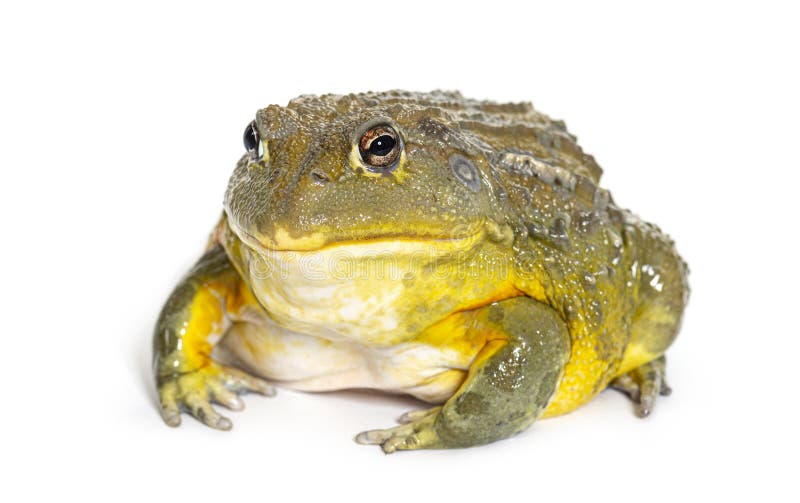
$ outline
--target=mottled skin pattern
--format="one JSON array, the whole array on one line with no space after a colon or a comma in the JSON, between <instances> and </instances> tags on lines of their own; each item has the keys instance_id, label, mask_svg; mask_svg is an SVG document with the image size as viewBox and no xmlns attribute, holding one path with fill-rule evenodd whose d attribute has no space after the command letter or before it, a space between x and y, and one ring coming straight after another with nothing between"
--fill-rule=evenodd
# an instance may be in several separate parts
<instances>
[{"instance_id":1,"label":"mottled skin pattern","mask_svg":"<svg viewBox=\"0 0 800 503\"><path fill-rule=\"evenodd\" d=\"M535 111L529 104L503 104L465 99L459 94L394 92L351 95L302 96L283 107L273 105L257 112L258 153L240 158L225 195L225 212L202 259L175 290L163 310L154 337L154 360L162 414L169 425L179 425L181 408L213 427L228 429L232 424L209 405L213 401L238 410L242 405L237 393L248 390L271 394L273 388L254 374L302 389L321 390L364 386L410 394L442 406L404 414L398 427L361 433L356 441L381 445L384 450L473 446L512 436L539 418L570 412L611 384L629 394L641 416L650 412L657 394L667 394L663 355L677 334L688 294L687 269L667 235L617 206L598 182L602 171L591 156L584 154L563 124ZM374 125L392 126L402 140L400 158L392 169L380 171L367 166L358 149L359 139ZM371 266L369 274L339 277L341 263ZM374 267L403 273L397 278L375 273ZM315 276L303 266L312 262Z\"/></svg>"}]
</instances>

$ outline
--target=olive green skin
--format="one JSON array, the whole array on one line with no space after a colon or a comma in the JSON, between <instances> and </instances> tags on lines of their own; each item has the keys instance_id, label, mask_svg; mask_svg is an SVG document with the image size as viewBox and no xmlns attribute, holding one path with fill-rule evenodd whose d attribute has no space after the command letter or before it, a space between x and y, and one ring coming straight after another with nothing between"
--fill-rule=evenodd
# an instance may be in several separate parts
<instances>
[{"instance_id":1,"label":"olive green skin","mask_svg":"<svg viewBox=\"0 0 800 503\"><path fill-rule=\"evenodd\" d=\"M412 414L406 426L361 433L357 441L380 444L384 450L473 446L513 435L540 417L568 412L588 400L611 383L630 394L645 416L658 393L665 394L663 354L677 335L688 296L687 268L668 236L619 207L598 184L602 171L592 157L584 153L564 125L534 110L530 104L504 104L466 99L457 93L390 92L349 95L301 96L284 107L272 105L258 112L255 122L266 152L256 159L246 154L238 162L225 195L225 215L213 238L213 261L227 261L226 275L233 269L253 288L250 259L261 250L313 250L338 244L388 240L451 240L480 234L491 256L511 264L510 282L521 297L490 299L473 309L470 324L504 333L509 343L471 368L467 380L445 404L424 414ZM165 309L154 338L155 364L161 382L177 382L189 371L171 372L186 359L174 355L181 342L174 335L192 298L183 296L184 303ZM377 123L391 125L402 138L403 156L395 169L375 172L358 159L357 144L362 134ZM162 410L169 424L175 424L176 403L194 409L173 396ZM220 417L203 407L201 420L217 428ZM183 281L192 285L208 279L202 267ZM485 278L486 283L509 279Z\"/></svg>"}]
</instances>

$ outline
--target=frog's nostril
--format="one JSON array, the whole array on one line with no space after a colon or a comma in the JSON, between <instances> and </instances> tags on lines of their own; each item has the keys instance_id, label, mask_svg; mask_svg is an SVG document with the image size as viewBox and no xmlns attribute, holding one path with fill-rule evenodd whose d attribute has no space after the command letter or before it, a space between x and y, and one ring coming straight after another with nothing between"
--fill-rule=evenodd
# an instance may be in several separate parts
<instances>
[{"instance_id":1,"label":"frog's nostril","mask_svg":"<svg viewBox=\"0 0 800 503\"><path fill-rule=\"evenodd\" d=\"M272 183L282 174L283 170L280 168L273 168L269 173L267 179L267 183Z\"/></svg>"},{"instance_id":2,"label":"frog's nostril","mask_svg":"<svg viewBox=\"0 0 800 503\"><path fill-rule=\"evenodd\" d=\"M317 183L323 184L329 182L330 178L328 174L321 170L317 168L310 170L309 176Z\"/></svg>"}]
</instances>

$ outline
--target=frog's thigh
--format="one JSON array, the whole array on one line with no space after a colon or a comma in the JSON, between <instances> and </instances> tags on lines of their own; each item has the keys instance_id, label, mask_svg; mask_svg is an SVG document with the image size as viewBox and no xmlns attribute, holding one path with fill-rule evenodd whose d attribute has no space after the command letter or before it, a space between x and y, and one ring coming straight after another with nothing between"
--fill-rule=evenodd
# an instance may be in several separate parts
<instances>
[{"instance_id":1,"label":"frog's thigh","mask_svg":"<svg viewBox=\"0 0 800 503\"><path fill-rule=\"evenodd\" d=\"M435 429L445 445L458 447L482 444L510 436L529 426L544 411L555 392L569 357L570 341L566 325L552 308L526 297L519 297L485 307L484 323L506 335L508 341L494 351L490 342L486 349L491 355L478 355L466 382L445 405L435 422Z\"/></svg>"},{"instance_id":2,"label":"frog's thigh","mask_svg":"<svg viewBox=\"0 0 800 503\"><path fill-rule=\"evenodd\" d=\"M364 432L356 438L361 443L380 444L386 453L401 449L466 447L487 443L508 437L526 428L544 411L555 392L569 357L570 343L567 327L554 310L525 296L500 302L463 314L472 331L490 334L485 345L475 358L465 381L453 396L440 408L433 409L430 414L412 414L405 417L408 423L392 429Z\"/></svg>"}]
</instances>

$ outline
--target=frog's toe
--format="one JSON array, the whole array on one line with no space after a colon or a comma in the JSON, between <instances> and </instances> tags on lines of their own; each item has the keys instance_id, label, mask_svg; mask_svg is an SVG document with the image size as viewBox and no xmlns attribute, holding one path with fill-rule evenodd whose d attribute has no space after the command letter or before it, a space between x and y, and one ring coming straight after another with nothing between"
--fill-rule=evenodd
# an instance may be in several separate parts
<instances>
[{"instance_id":1,"label":"frog's toe","mask_svg":"<svg viewBox=\"0 0 800 503\"><path fill-rule=\"evenodd\" d=\"M159 405L161 415L166 424L172 427L176 427L180 425L181 421L180 414L180 409L177 398L177 383L171 382L163 386L159 391Z\"/></svg>"},{"instance_id":2,"label":"frog's toe","mask_svg":"<svg viewBox=\"0 0 800 503\"><path fill-rule=\"evenodd\" d=\"M224 384L227 389L237 393L244 392L253 392L258 393L264 396L274 396L276 392L274 387L263 379L258 378L238 369L230 367L221 367L220 379Z\"/></svg>"},{"instance_id":3,"label":"frog's toe","mask_svg":"<svg viewBox=\"0 0 800 503\"><path fill-rule=\"evenodd\" d=\"M655 360L642 365L625 374L619 376L612 381L610 386L626 394L634 402L636 414L640 417L647 417L652 411L658 396L668 396L672 391L665 381L665 357L661 356Z\"/></svg>"},{"instance_id":4,"label":"frog's toe","mask_svg":"<svg viewBox=\"0 0 800 503\"><path fill-rule=\"evenodd\" d=\"M399 420L408 419L406 423L393 428L367 431L360 433L354 438L357 443L365 445L380 445L384 453L388 454L400 450L409 450L429 448L437 448L440 444L439 438L434 428L434 421L439 407L426 411L415 411L403 415Z\"/></svg>"},{"instance_id":5,"label":"frog's toe","mask_svg":"<svg viewBox=\"0 0 800 503\"><path fill-rule=\"evenodd\" d=\"M184 401L190 414L202 422L206 425L215 429L226 431L232 429L232 422L228 418L217 413L209 401L207 397L192 393L185 397Z\"/></svg>"},{"instance_id":6,"label":"frog's toe","mask_svg":"<svg viewBox=\"0 0 800 503\"><path fill-rule=\"evenodd\" d=\"M662 378L660 394L662 396L667 396L671 395L672 392L672 388L668 385L666 381L665 376L662 375Z\"/></svg>"},{"instance_id":7,"label":"frog's toe","mask_svg":"<svg viewBox=\"0 0 800 503\"><path fill-rule=\"evenodd\" d=\"M398 423L402 424L406 424L411 423L415 421L420 420L430 415L435 415L441 408L440 406L427 409L415 410L407 412L403 414L397 419Z\"/></svg>"},{"instance_id":8,"label":"frog's toe","mask_svg":"<svg viewBox=\"0 0 800 503\"><path fill-rule=\"evenodd\" d=\"M617 377L610 383L610 387L619 391L627 395L633 402L638 402L639 398L639 385L634 381L629 372L628 374L623 374Z\"/></svg>"},{"instance_id":9,"label":"frog's toe","mask_svg":"<svg viewBox=\"0 0 800 503\"><path fill-rule=\"evenodd\" d=\"M221 404L231 410L238 411L242 410L244 407L244 401L234 392L225 387L221 382L212 380L208 384L209 390L214 402Z\"/></svg>"}]
</instances>

